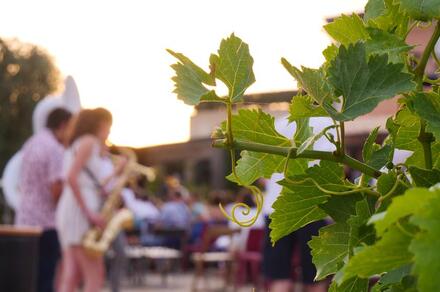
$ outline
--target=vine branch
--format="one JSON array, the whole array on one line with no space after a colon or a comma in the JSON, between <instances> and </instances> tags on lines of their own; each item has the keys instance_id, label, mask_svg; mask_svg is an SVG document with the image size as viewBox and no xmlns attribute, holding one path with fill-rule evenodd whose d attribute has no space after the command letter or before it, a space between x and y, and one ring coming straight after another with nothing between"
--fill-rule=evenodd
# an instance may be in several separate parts
<instances>
[{"instance_id":1,"label":"vine branch","mask_svg":"<svg viewBox=\"0 0 440 292\"><path fill-rule=\"evenodd\" d=\"M270 145L238 140L233 141L232 145L228 144L227 140L223 139L213 140L213 147L229 149L231 147L240 150L247 150L255 152L260 152L283 156L291 159L300 158L304 158L324 160L339 162L368 175L377 178L382 174L379 170L375 169L370 166L359 161L345 154L341 156L331 152L324 151L306 150L300 154L296 154L296 148Z\"/></svg>"},{"instance_id":2,"label":"vine branch","mask_svg":"<svg viewBox=\"0 0 440 292\"><path fill-rule=\"evenodd\" d=\"M428 61L440 36L440 21L437 22L435 29L424 51L419 63L414 71L418 90L423 90L423 82L425 70ZM421 126L419 135L418 139L421 144L423 148L424 154L425 167L428 169L432 169L432 156L431 143L434 141L432 133L426 132L426 122L423 120L421 120Z\"/></svg>"}]
</instances>

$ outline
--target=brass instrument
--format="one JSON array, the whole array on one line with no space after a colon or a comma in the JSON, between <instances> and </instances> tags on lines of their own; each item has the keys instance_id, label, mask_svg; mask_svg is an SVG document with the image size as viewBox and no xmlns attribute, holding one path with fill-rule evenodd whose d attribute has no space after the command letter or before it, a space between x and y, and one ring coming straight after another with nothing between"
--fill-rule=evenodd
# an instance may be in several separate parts
<instances>
[{"instance_id":1,"label":"brass instrument","mask_svg":"<svg viewBox=\"0 0 440 292\"><path fill-rule=\"evenodd\" d=\"M124 148L120 150L128 159L127 163L110 194L108 196L100 212L107 224L104 230L94 227L87 231L83 238L82 245L90 256L102 256L108 249L110 245L119 232L124 229L128 229L132 228L134 221L134 216L132 212L126 208L122 208L115 213L116 209L121 205L121 192L125 186L127 181L133 173L139 173L147 177L149 181L154 180L155 174L151 168L141 165L136 162L136 156L133 150Z\"/></svg>"}]
</instances>

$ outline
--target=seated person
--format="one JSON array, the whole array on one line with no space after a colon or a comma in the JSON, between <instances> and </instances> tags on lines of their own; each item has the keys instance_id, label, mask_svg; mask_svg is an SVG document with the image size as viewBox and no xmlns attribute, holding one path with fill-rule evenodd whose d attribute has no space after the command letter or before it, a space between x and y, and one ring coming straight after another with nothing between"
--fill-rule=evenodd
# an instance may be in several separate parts
<instances>
[{"instance_id":1,"label":"seated person","mask_svg":"<svg viewBox=\"0 0 440 292\"><path fill-rule=\"evenodd\" d=\"M181 239L179 236L157 234L159 230L172 230L189 231L191 224L191 214L189 209L184 202L180 193L178 192L171 192L167 195L168 199L162 206L160 210L159 215L156 220L153 220L144 224L141 230L141 243L147 246L158 245L176 248L179 248Z\"/></svg>"}]
</instances>

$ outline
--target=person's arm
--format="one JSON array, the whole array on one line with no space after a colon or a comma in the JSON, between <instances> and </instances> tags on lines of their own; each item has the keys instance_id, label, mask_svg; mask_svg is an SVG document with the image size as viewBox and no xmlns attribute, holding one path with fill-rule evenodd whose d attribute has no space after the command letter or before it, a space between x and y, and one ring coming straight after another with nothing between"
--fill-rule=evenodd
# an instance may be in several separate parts
<instances>
[{"instance_id":1,"label":"person's arm","mask_svg":"<svg viewBox=\"0 0 440 292\"><path fill-rule=\"evenodd\" d=\"M50 189L52 195L53 201L57 204L60 197L62 193L63 189L63 182L60 178L59 180L57 180L51 184Z\"/></svg>"},{"instance_id":2,"label":"person's arm","mask_svg":"<svg viewBox=\"0 0 440 292\"><path fill-rule=\"evenodd\" d=\"M102 179L100 183L106 191L107 195L109 194L114 186L116 180L122 173L124 169L127 165L128 160L123 156L119 156L114 166L109 157L109 162L113 168L113 170L111 174Z\"/></svg>"},{"instance_id":3,"label":"person's arm","mask_svg":"<svg viewBox=\"0 0 440 292\"><path fill-rule=\"evenodd\" d=\"M67 182L70 186L73 192L75 199L87 218L91 223L100 227L103 227L105 223L102 217L97 213L95 213L88 209L82 197L80 189L78 182L78 178L82 170L85 166L92 153L95 141L93 137L87 136L81 140L78 148L72 165L68 173Z\"/></svg>"}]
</instances>

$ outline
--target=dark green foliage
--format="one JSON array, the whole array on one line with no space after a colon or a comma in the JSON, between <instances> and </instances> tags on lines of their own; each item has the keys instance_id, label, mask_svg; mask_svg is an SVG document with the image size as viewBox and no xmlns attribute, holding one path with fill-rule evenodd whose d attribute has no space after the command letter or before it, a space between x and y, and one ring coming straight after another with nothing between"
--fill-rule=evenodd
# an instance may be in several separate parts
<instances>
[{"instance_id":1,"label":"dark green foliage","mask_svg":"<svg viewBox=\"0 0 440 292\"><path fill-rule=\"evenodd\" d=\"M33 45L23 43L17 40L10 40L0 39L0 171L2 171L8 159L21 147L23 143L32 133L32 113L36 103L41 99L57 90L60 79L59 72L50 56L44 50Z\"/></svg>"}]
</instances>

